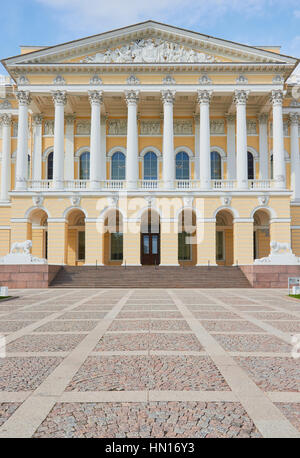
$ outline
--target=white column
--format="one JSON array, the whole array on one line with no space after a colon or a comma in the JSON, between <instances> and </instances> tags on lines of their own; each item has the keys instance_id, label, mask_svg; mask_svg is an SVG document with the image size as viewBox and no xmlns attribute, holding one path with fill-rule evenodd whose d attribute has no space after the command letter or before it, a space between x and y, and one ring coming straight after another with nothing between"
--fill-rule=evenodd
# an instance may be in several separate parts
<instances>
[{"instance_id":1,"label":"white column","mask_svg":"<svg viewBox=\"0 0 300 458\"><path fill-rule=\"evenodd\" d=\"M290 126L291 156L291 188L293 191L293 200L300 200L300 168L299 145L299 115L296 113L290 113L289 117L290 121Z\"/></svg>"},{"instance_id":2,"label":"white column","mask_svg":"<svg viewBox=\"0 0 300 458\"><path fill-rule=\"evenodd\" d=\"M175 174L174 142L173 121L173 106L175 98L175 91L171 90L163 90L161 93L163 104L164 115L163 132L163 186L168 189L174 188Z\"/></svg>"},{"instance_id":3,"label":"white column","mask_svg":"<svg viewBox=\"0 0 300 458\"><path fill-rule=\"evenodd\" d=\"M101 180L104 180L105 174L104 176L105 169L103 169L103 158L100 157L106 152L101 151L101 105L103 102L102 95L102 91L89 91L89 98L91 106L91 125L90 148L90 185L92 189L99 189Z\"/></svg>"},{"instance_id":4,"label":"white column","mask_svg":"<svg viewBox=\"0 0 300 458\"><path fill-rule=\"evenodd\" d=\"M247 145L247 134L246 111L246 104L248 96L248 92L244 90L236 90L234 100L236 104L236 137L237 155L236 159L237 181L237 185L239 189L248 189L248 168Z\"/></svg>"},{"instance_id":5,"label":"white column","mask_svg":"<svg viewBox=\"0 0 300 458\"><path fill-rule=\"evenodd\" d=\"M32 178L34 181L38 181L42 179L42 123L43 117L40 113L33 116L33 165Z\"/></svg>"},{"instance_id":6,"label":"white column","mask_svg":"<svg viewBox=\"0 0 300 458\"><path fill-rule=\"evenodd\" d=\"M54 151L53 174L54 189L64 189L64 107L66 103L66 93L63 91L57 91L53 93L53 99L55 106L54 138Z\"/></svg>"},{"instance_id":7,"label":"white column","mask_svg":"<svg viewBox=\"0 0 300 458\"><path fill-rule=\"evenodd\" d=\"M102 181L107 179L106 168L106 126L107 116L105 115L106 116L101 116L101 123L100 127L101 133L100 138L101 136L101 144L100 148L101 152L101 162L100 166L101 176Z\"/></svg>"},{"instance_id":8,"label":"white column","mask_svg":"<svg viewBox=\"0 0 300 458\"><path fill-rule=\"evenodd\" d=\"M194 115L195 135L195 142L194 146L195 150L195 169L194 167L195 172L194 172L196 180L200 180L200 115Z\"/></svg>"},{"instance_id":9,"label":"white column","mask_svg":"<svg viewBox=\"0 0 300 458\"><path fill-rule=\"evenodd\" d=\"M236 137L235 128L235 115L227 115L226 117L227 129L227 178L230 180L235 180L236 178L236 148L235 139L236 141L235 135Z\"/></svg>"},{"instance_id":10,"label":"white column","mask_svg":"<svg viewBox=\"0 0 300 458\"><path fill-rule=\"evenodd\" d=\"M64 174L65 180L74 180L74 127L75 115L71 114L65 116L66 121L65 140L65 151L64 170Z\"/></svg>"},{"instance_id":11,"label":"white column","mask_svg":"<svg viewBox=\"0 0 300 458\"><path fill-rule=\"evenodd\" d=\"M268 133L267 129L268 123L268 118L267 114L261 114L259 117L259 173L260 179L265 180L269 179L268 151Z\"/></svg>"},{"instance_id":12,"label":"white column","mask_svg":"<svg viewBox=\"0 0 300 458\"><path fill-rule=\"evenodd\" d=\"M1 119L2 125L2 151L1 174L1 195L0 197L1 201L8 201L9 197L8 192L10 191L11 165L11 115L7 114L4 114Z\"/></svg>"},{"instance_id":13,"label":"white column","mask_svg":"<svg viewBox=\"0 0 300 458\"><path fill-rule=\"evenodd\" d=\"M126 171L127 189L136 189L139 176L138 153L138 139L137 116L137 107L139 96L139 91L129 90L130 91L125 91L125 95L128 109L127 130L127 141L126 164Z\"/></svg>"},{"instance_id":14,"label":"white column","mask_svg":"<svg viewBox=\"0 0 300 458\"><path fill-rule=\"evenodd\" d=\"M286 174L284 154L284 146L283 125L282 106L283 96L283 92L280 90L273 90L271 94L271 98L273 106L273 175L275 182L275 187L278 189L285 189L286 185Z\"/></svg>"},{"instance_id":15,"label":"white column","mask_svg":"<svg viewBox=\"0 0 300 458\"><path fill-rule=\"evenodd\" d=\"M203 90L198 90L198 101L200 105L200 185L201 189L211 189L211 171L210 148L210 125L209 106L211 95L211 91Z\"/></svg>"},{"instance_id":16,"label":"white column","mask_svg":"<svg viewBox=\"0 0 300 458\"><path fill-rule=\"evenodd\" d=\"M30 95L28 91L18 91L16 94L19 104L18 127L17 155L16 162L16 180L15 189L19 191L26 190L27 186L28 148L28 107L31 100Z\"/></svg>"}]
</instances>

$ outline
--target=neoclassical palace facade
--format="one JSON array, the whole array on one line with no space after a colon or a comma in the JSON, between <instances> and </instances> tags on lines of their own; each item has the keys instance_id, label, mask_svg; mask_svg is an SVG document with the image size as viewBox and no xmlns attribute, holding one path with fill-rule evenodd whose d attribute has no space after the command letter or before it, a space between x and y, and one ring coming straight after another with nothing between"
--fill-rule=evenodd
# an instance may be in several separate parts
<instances>
[{"instance_id":1,"label":"neoclassical palace facade","mask_svg":"<svg viewBox=\"0 0 300 458\"><path fill-rule=\"evenodd\" d=\"M270 240L291 243L294 254L300 255L300 171L298 117L300 112L297 87L286 82L298 63L297 59L280 54L280 49L275 47L251 47L151 21L50 47L23 47L20 54L1 61L12 79L3 85L0 104L1 132L0 256L6 255L14 242L32 240L32 255L47 259L49 264L88 265L136 265L147 264L174 265L251 265L255 259L269 255Z\"/></svg>"}]
</instances>

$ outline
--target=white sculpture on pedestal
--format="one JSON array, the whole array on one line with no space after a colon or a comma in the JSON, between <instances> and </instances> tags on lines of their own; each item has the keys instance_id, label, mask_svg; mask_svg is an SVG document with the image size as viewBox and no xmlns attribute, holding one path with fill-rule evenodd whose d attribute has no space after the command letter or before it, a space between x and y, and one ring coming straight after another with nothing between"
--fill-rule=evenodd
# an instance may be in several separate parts
<instances>
[{"instance_id":1,"label":"white sculpture on pedestal","mask_svg":"<svg viewBox=\"0 0 300 458\"><path fill-rule=\"evenodd\" d=\"M9 265L16 264L47 264L47 260L33 256L30 252L32 245L32 240L27 240L24 242L16 242L12 244L11 248L10 253L0 259L0 264L11 264Z\"/></svg>"},{"instance_id":2,"label":"white sculpture on pedestal","mask_svg":"<svg viewBox=\"0 0 300 458\"><path fill-rule=\"evenodd\" d=\"M291 247L289 243L282 243L275 241L271 241L270 245L271 251L269 256L259 259L254 260L254 265L300 265L300 257L295 256L292 252Z\"/></svg>"}]
</instances>

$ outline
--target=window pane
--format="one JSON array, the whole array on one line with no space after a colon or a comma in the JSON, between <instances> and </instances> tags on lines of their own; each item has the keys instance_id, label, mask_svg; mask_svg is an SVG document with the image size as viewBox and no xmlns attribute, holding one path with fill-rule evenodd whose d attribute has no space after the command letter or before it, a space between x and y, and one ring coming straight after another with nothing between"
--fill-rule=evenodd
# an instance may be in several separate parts
<instances>
[{"instance_id":1,"label":"window pane","mask_svg":"<svg viewBox=\"0 0 300 458\"><path fill-rule=\"evenodd\" d=\"M145 254L149 254L150 250L149 243L149 236L147 235L143 235L143 253Z\"/></svg>"},{"instance_id":2,"label":"window pane","mask_svg":"<svg viewBox=\"0 0 300 458\"><path fill-rule=\"evenodd\" d=\"M122 152L117 152L113 154L111 161L111 179L116 180L124 180L125 178L125 156Z\"/></svg>"},{"instance_id":3,"label":"window pane","mask_svg":"<svg viewBox=\"0 0 300 458\"><path fill-rule=\"evenodd\" d=\"M152 235L152 254L158 254L158 235Z\"/></svg>"},{"instance_id":4,"label":"window pane","mask_svg":"<svg viewBox=\"0 0 300 458\"><path fill-rule=\"evenodd\" d=\"M248 152L248 179L250 180L254 179L254 161L252 153Z\"/></svg>"},{"instance_id":5,"label":"window pane","mask_svg":"<svg viewBox=\"0 0 300 458\"><path fill-rule=\"evenodd\" d=\"M216 180L218 180L222 179L222 174L221 157L219 153L215 151L211 152L211 179Z\"/></svg>"},{"instance_id":6,"label":"window pane","mask_svg":"<svg viewBox=\"0 0 300 458\"><path fill-rule=\"evenodd\" d=\"M178 180L182 180L189 179L189 157L187 153L183 152L179 152L176 156L176 179Z\"/></svg>"},{"instance_id":7,"label":"window pane","mask_svg":"<svg viewBox=\"0 0 300 458\"><path fill-rule=\"evenodd\" d=\"M31 164L30 159L30 155L28 155L28 165L27 174L27 178L30 179L30 173L31 169L30 164Z\"/></svg>"},{"instance_id":8,"label":"window pane","mask_svg":"<svg viewBox=\"0 0 300 458\"><path fill-rule=\"evenodd\" d=\"M111 260L122 260L123 258L123 234L118 232L119 233L111 233Z\"/></svg>"},{"instance_id":9,"label":"window pane","mask_svg":"<svg viewBox=\"0 0 300 458\"><path fill-rule=\"evenodd\" d=\"M155 153L153 152L149 152L145 154L144 159L144 180L156 180L157 178L157 157Z\"/></svg>"},{"instance_id":10,"label":"window pane","mask_svg":"<svg viewBox=\"0 0 300 458\"><path fill-rule=\"evenodd\" d=\"M272 180L274 175L273 174L273 153L270 158L270 177Z\"/></svg>"},{"instance_id":11,"label":"window pane","mask_svg":"<svg viewBox=\"0 0 300 458\"><path fill-rule=\"evenodd\" d=\"M85 258L85 232L83 231L79 231L78 234L78 260L84 260Z\"/></svg>"},{"instance_id":12,"label":"window pane","mask_svg":"<svg viewBox=\"0 0 300 458\"><path fill-rule=\"evenodd\" d=\"M47 159L47 178L48 180L52 180L53 178L53 152L50 152Z\"/></svg>"},{"instance_id":13,"label":"window pane","mask_svg":"<svg viewBox=\"0 0 300 458\"><path fill-rule=\"evenodd\" d=\"M217 260L224 260L224 232L220 231L217 231L216 234L216 256Z\"/></svg>"},{"instance_id":14,"label":"window pane","mask_svg":"<svg viewBox=\"0 0 300 458\"><path fill-rule=\"evenodd\" d=\"M82 153L80 157L80 170L79 179L84 180L88 180L90 176L90 153L88 152L84 152L86 153Z\"/></svg>"}]
</instances>

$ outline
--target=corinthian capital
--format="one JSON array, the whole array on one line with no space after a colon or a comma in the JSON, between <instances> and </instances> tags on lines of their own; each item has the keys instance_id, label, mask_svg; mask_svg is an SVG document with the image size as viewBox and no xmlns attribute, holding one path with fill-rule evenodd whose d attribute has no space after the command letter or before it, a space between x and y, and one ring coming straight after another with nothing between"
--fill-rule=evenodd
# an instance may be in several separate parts
<instances>
[{"instance_id":1,"label":"corinthian capital","mask_svg":"<svg viewBox=\"0 0 300 458\"><path fill-rule=\"evenodd\" d=\"M57 90L59 91L55 91L52 93L53 101L54 103L58 105L65 105L67 101L66 91L61 91Z\"/></svg>"},{"instance_id":2,"label":"corinthian capital","mask_svg":"<svg viewBox=\"0 0 300 458\"><path fill-rule=\"evenodd\" d=\"M125 97L127 105L135 105L138 103L139 97L139 91L131 90L126 90L125 93Z\"/></svg>"},{"instance_id":3,"label":"corinthian capital","mask_svg":"<svg viewBox=\"0 0 300 458\"><path fill-rule=\"evenodd\" d=\"M11 124L11 115L6 113L2 115L0 121L3 126L10 126Z\"/></svg>"},{"instance_id":4,"label":"corinthian capital","mask_svg":"<svg viewBox=\"0 0 300 458\"><path fill-rule=\"evenodd\" d=\"M271 95L271 101L273 105L282 105L283 97L283 91L281 90L272 90Z\"/></svg>"},{"instance_id":5,"label":"corinthian capital","mask_svg":"<svg viewBox=\"0 0 300 458\"><path fill-rule=\"evenodd\" d=\"M234 102L237 104L245 105L247 101L249 93L249 91L243 90L236 90L234 94Z\"/></svg>"},{"instance_id":6,"label":"corinthian capital","mask_svg":"<svg viewBox=\"0 0 300 458\"><path fill-rule=\"evenodd\" d=\"M197 93L198 103L210 103L212 92L213 91L203 90L198 90Z\"/></svg>"},{"instance_id":7,"label":"corinthian capital","mask_svg":"<svg viewBox=\"0 0 300 458\"><path fill-rule=\"evenodd\" d=\"M99 104L103 103L103 91L88 91L89 99L90 103L92 104L94 103Z\"/></svg>"},{"instance_id":8,"label":"corinthian capital","mask_svg":"<svg viewBox=\"0 0 300 458\"><path fill-rule=\"evenodd\" d=\"M16 93L16 97L19 103L19 105L24 105L28 106L30 104L31 100L31 99L29 91L17 91Z\"/></svg>"},{"instance_id":9,"label":"corinthian capital","mask_svg":"<svg viewBox=\"0 0 300 458\"><path fill-rule=\"evenodd\" d=\"M298 125L299 120L299 116L298 113L289 113L289 121L291 125Z\"/></svg>"},{"instance_id":10,"label":"corinthian capital","mask_svg":"<svg viewBox=\"0 0 300 458\"><path fill-rule=\"evenodd\" d=\"M162 90L161 93L161 95L163 103L168 103L172 104L174 103L176 91L172 90Z\"/></svg>"}]
</instances>

